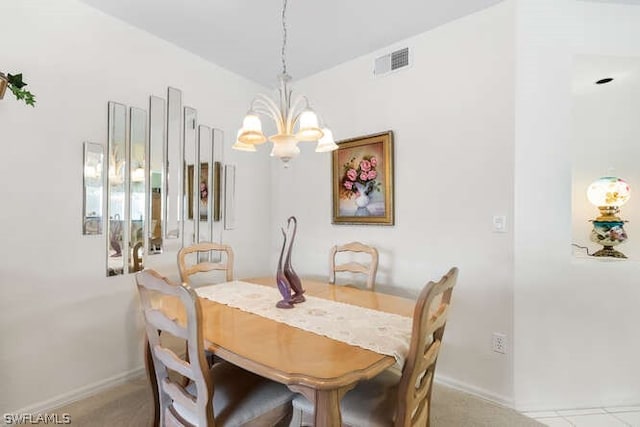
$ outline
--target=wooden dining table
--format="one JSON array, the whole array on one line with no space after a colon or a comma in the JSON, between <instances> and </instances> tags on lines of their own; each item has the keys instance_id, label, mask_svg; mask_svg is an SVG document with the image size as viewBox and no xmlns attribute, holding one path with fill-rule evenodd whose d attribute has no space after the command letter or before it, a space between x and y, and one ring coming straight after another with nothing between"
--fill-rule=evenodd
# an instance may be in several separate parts
<instances>
[{"instance_id":1,"label":"wooden dining table","mask_svg":"<svg viewBox=\"0 0 640 427\"><path fill-rule=\"evenodd\" d=\"M302 394L314 404L314 426L341 426L340 399L360 381L372 378L396 363L395 358L307 331L201 297L205 347L221 358L254 373L286 385L292 390ZM406 298L345 286L338 286L319 281L303 279L303 287L308 295L412 318L415 301ZM177 300L169 297L162 297L154 304L169 316L184 320L184 312ZM251 283L276 287L275 277L242 279ZM154 371L150 368L152 361L147 350L148 374ZM153 385L157 408L157 388ZM153 383L156 376L149 374Z\"/></svg>"}]
</instances>

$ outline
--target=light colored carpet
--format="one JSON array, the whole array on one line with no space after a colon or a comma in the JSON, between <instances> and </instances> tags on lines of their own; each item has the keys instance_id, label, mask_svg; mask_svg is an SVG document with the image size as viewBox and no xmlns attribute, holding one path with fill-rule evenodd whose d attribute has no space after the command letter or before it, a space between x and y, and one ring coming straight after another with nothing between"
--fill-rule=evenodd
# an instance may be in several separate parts
<instances>
[{"instance_id":1,"label":"light colored carpet","mask_svg":"<svg viewBox=\"0 0 640 427\"><path fill-rule=\"evenodd\" d=\"M71 417L72 425L94 427L142 427L151 425L152 409L152 397L146 378L142 377L109 389L98 394L57 409L56 413L68 413ZM440 385L434 385L431 420L431 427L473 427L477 426L496 427L543 426L536 421L526 417L513 410Z\"/></svg>"},{"instance_id":2,"label":"light colored carpet","mask_svg":"<svg viewBox=\"0 0 640 427\"><path fill-rule=\"evenodd\" d=\"M441 385L435 384L432 397L431 427L513 427L544 426L536 420L527 417L514 410Z\"/></svg>"},{"instance_id":3,"label":"light colored carpet","mask_svg":"<svg viewBox=\"0 0 640 427\"><path fill-rule=\"evenodd\" d=\"M68 413L71 418L71 425L103 427L138 427L151 426L153 402L151 392L146 377L141 377L111 388L92 396L57 409L53 412L61 414Z\"/></svg>"}]
</instances>

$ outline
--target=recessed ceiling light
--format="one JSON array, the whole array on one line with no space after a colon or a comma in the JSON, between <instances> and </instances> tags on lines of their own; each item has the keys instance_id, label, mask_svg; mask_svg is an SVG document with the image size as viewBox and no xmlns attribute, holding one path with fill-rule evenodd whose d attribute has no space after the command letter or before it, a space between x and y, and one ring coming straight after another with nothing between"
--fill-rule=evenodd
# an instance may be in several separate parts
<instances>
[{"instance_id":1,"label":"recessed ceiling light","mask_svg":"<svg viewBox=\"0 0 640 427\"><path fill-rule=\"evenodd\" d=\"M594 82L599 85L608 83L614 80L613 78L604 78Z\"/></svg>"}]
</instances>

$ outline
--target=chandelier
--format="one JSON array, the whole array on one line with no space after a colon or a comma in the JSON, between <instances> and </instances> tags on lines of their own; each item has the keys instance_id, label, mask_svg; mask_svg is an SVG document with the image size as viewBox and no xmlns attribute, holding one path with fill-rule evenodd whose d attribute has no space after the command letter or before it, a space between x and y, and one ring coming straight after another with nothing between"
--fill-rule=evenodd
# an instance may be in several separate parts
<instances>
[{"instance_id":1,"label":"chandelier","mask_svg":"<svg viewBox=\"0 0 640 427\"><path fill-rule=\"evenodd\" d=\"M260 116L271 118L275 124L278 133L267 138L274 144L270 156L280 158L287 168L289 161L300 153L298 142L305 141L317 141L316 152L325 152L334 150L338 148L333 138L332 132L326 127L320 127L318 115L311 109L308 99L304 96L299 96L292 101L292 90L288 87L291 77L287 74L286 55L286 45L287 39L286 16L287 0L283 0L282 13L282 29L283 33L281 53L282 71L278 78L280 83L279 94L279 104L267 96L259 93L253 100L250 108L243 121L242 128L238 131L236 141L232 148L243 151L256 151L255 145L262 144L268 140L262 131L262 124Z\"/></svg>"}]
</instances>

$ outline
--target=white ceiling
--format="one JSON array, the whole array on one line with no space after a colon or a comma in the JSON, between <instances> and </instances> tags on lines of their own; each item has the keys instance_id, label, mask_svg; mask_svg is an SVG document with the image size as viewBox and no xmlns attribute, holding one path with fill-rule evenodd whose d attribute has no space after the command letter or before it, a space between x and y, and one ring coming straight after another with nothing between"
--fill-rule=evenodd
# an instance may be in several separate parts
<instances>
[{"instance_id":1,"label":"white ceiling","mask_svg":"<svg viewBox=\"0 0 640 427\"><path fill-rule=\"evenodd\" d=\"M282 0L82 0L82 1L126 22L156 35L227 69L267 86L275 86L276 76L282 71L280 55L282 34L281 18ZM288 40L287 55L288 73L295 79L302 78L379 49L497 3L501 0L289 0L287 11Z\"/></svg>"}]
</instances>

